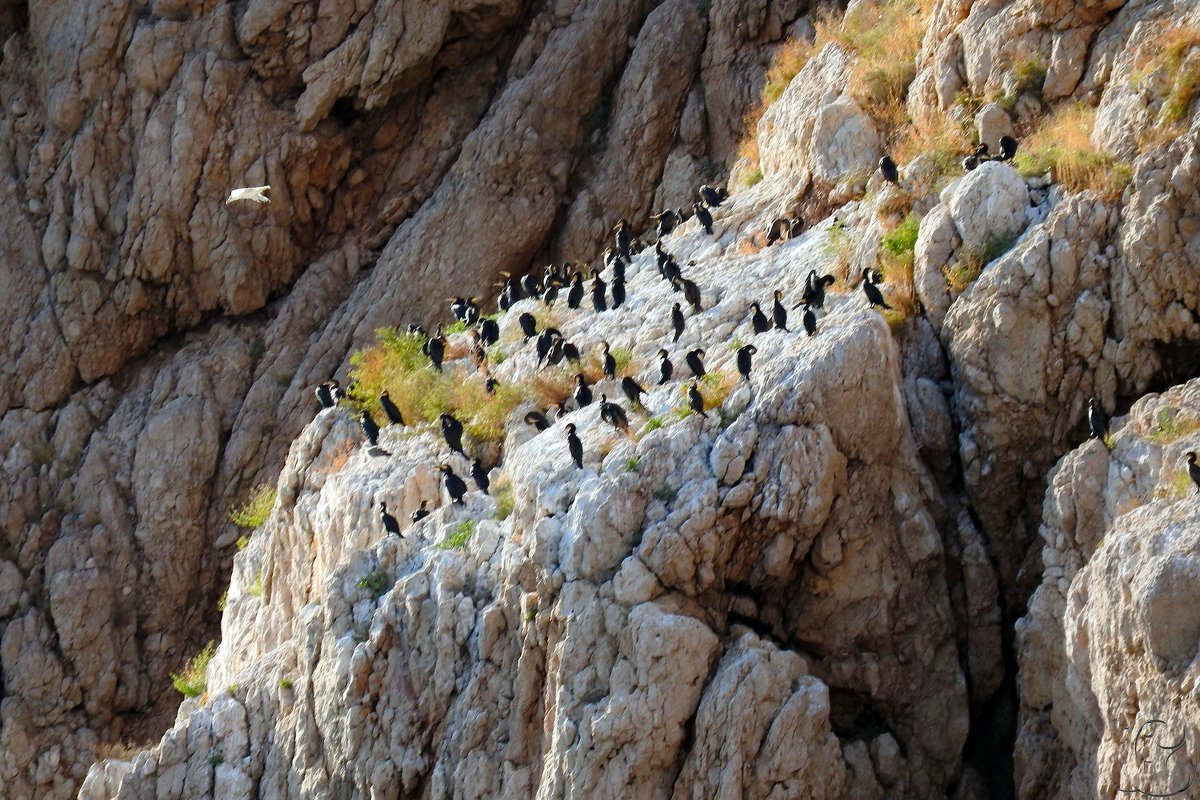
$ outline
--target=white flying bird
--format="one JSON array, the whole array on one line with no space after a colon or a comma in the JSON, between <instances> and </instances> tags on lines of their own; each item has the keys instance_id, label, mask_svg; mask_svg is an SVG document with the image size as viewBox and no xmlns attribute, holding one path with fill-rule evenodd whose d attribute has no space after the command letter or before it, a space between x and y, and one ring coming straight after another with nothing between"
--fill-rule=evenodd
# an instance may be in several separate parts
<instances>
[{"instance_id":1,"label":"white flying bird","mask_svg":"<svg viewBox=\"0 0 1200 800\"><path fill-rule=\"evenodd\" d=\"M264 193L272 187L266 186L239 188L232 190L226 204L242 200L250 200L261 204L270 202L268 197Z\"/></svg>"}]
</instances>

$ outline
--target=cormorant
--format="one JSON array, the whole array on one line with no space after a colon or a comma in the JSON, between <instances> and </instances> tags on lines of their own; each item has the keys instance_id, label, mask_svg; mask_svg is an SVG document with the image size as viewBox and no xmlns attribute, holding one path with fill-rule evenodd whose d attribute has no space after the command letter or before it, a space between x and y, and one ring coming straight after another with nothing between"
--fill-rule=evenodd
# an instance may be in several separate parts
<instances>
[{"instance_id":1,"label":"cormorant","mask_svg":"<svg viewBox=\"0 0 1200 800\"><path fill-rule=\"evenodd\" d=\"M973 152L962 160L962 165L965 171L971 171L978 167L979 164L987 160L988 147L986 143L980 143Z\"/></svg>"},{"instance_id":2,"label":"cormorant","mask_svg":"<svg viewBox=\"0 0 1200 800\"><path fill-rule=\"evenodd\" d=\"M863 269L863 277L862 286L870 306L879 306L885 309L891 309L892 307L886 303L879 289L871 281L870 269Z\"/></svg>"},{"instance_id":3,"label":"cormorant","mask_svg":"<svg viewBox=\"0 0 1200 800\"><path fill-rule=\"evenodd\" d=\"M998 159L1003 162L1013 159L1018 149L1018 143L1012 136L1001 136L1000 143L1000 151Z\"/></svg>"},{"instance_id":4,"label":"cormorant","mask_svg":"<svg viewBox=\"0 0 1200 800\"><path fill-rule=\"evenodd\" d=\"M692 205L696 217L707 235L712 235L713 231L712 227L713 223L712 216L701 203L697 202Z\"/></svg>"},{"instance_id":5,"label":"cormorant","mask_svg":"<svg viewBox=\"0 0 1200 800\"><path fill-rule=\"evenodd\" d=\"M330 395L333 401L334 405L338 404L345 396L345 395L340 386L339 382L335 379L331 379L329 382Z\"/></svg>"},{"instance_id":6,"label":"cormorant","mask_svg":"<svg viewBox=\"0 0 1200 800\"><path fill-rule=\"evenodd\" d=\"M530 312L522 312L518 318L518 323L524 335L525 342L537 334L536 323L536 319Z\"/></svg>"},{"instance_id":7,"label":"cormorant","mask_svg":"<svg viewBox=\"0 0 1200 800\"><path fill-rule=\"evenodd\" d=\"M700 291L695 283L681 276L676 276L672 282L676 287L680 288L683 292L685 299L697 314L702 311Z\"/></svg>"},{"instance_id":8,"label":"cormorant","mask_svg":"<svg viewBox=\"0 0 1200 800\"><path fill-rule=\"evenodd\" d=\"M681 270L678 264L672 257L668 257L667 261L663 267L663 278L669 282L673 282L674 278L681 276ZM677 291L678 287L672 287Z\"/></svg>"},{"instance_id":9,"label":"cormorant","mask_svg":"<svg viewBox=\"0 0 1200 800\"><path fill-rule=\"evenodd\" d=\"M550 365L557 365L563 360L563 340L559 337L555 337L546 357L546 363Z\"/></svg>"},{"instance_id":10,"label":"cormorant","mask_svg":"<svg viewBox=\"0 0 1200 800\"><path fill-rule=\"evenodd\" d=\"M384 391L380 397L380 404L390 423L404 426L404 421L400 411L396 405L391 400L388 392Z\"/></svg>"},{"instance_id":11,"label":"cormorant","mask_svg":"<svg viewBox=\"0 0 1200 800\"><path fill-rule=\"evenodd\" d=\"M464 316L463 320L469 325L473 325L477 323L480 317L480 309L475 297L467 298Z\"/></svg>"},{"instance_id":12,"label":"cormorant","mask_svg":"<svg viewBox=\"0 0 1200 800\"><path fill-rule=\"evenodd\" d=\"M704 409L704 400L702 395L698 388L698 381L693 380L688 389L688 397L690 409L706 418L707 416Z\"/></svg>"},{"instance_id":13,"label":"cormorant","mask_svg":"<svg viewBox=\"0 0 1200 800\"><path fill-rule=\"evenodd\" d=\"M639 397L647 391L633 378L628 375L622 379L620 386L623 392L630 401L633 406L638 407L643 406Z\"/></svg>"},{"instance_id":14,"label":"cormorant","mask_svg":"<svg viewBox=\"0 0 1200 800\"><path fill-rule=\"evenodd\" d=\"M659 239L663 238L671 233L678 222L678 216L675 211L670 208L650 218L656 221L657 225L657 235Z\"/></svg>"},{"instance_id":15,"label":"cormorant","mask_svg":"<svg viewBox=\"0 0 1200 800\"><path fill-rule=\"evenodd\" d=\"M329 383L322 383L315 390L316 397L322 409L331 408L335 406L331 391L331 387Z\"/></svg>"},{"instance_id":16,"label":"cormorant","mask_svg":"<svg viewBox=\"0 0 1200 800\"><path fill-rule=\"evenodd\" d=\"M699 194L705 204L713 208L719 207L725 198L725 192L717 190L707 184L700 186Z\"/></svg>"},{"instance_id":17,"label":"cormorant","mask_svg":"<svg viewBox=\"0 0 1200 800\"><path fill-rule=\"evenodd\" d=\"M371 446L377 446L380 429L373 419L368 410L362 410L360 420L362 428Z\"/></svg>"},{"instance_id":18,"label":"cormorant","mask_svg":"<svg viewBox=\"0 0 1200 800\"><path fill-rule=\"evenodd\" d=\"M591 273L592 279L591 289L593 306L596 312L603 312L607 310L607 306L605 296L607 285L600 276L599 270L593 268Z\"/></svg>"},{"instance_id":19,"label":"cormorant","mask_svg":"<svg viewBox=\"0 0 1200 800\"><path fill-rule=\"evenodd\" d=\"M552 425L540 411L532 410L527 413L524 417L524 422L535 426L538 431L542 431L548 429Z\"/></svg>"},{"instance_id":20,"label":"cormorant","mask_svg":"<svg viewBox=\"0 0 1200 800\"><path fill-rule=\"evenodd\" d=\"M685 361L695 377L702 377L706 374L704 366L701 359L706 352L701 348L697 348L686 353Z\"/></svg>"},{"instance_id":21,"label":"cormorant","mask_svg":"<svg viewBox=\"0 0 1200 800\"><path fill-rule=\"evenodd\" d=\"M555 419L560 419L564 417L568 413L565 408L564 404L559 403L552 406L549 410L554 412Z\"/></svg>"},{"instance_id":22,"label":"cormorant","mask_svg":"<svg viewBox=\"0 0 1200 800\"><path fill-rule=\"evenodd\" d=\"M411 523L415 523L428 516L430 512L428 511L427 506L428 500L422 500L418 509L414 510L410 516Z\"/></svg>"},{"instance_id":23,"label":"cormorant","mask_svg":"<svg viewBox=\"0 0 1200 800\"><path fill-rule=\"evenodd\" d=\"M898 186L899 181L898 168L894 161L887 154L879 160L879 170L886 181Z\"/></svg>"},{"instance_id":24,"label":"cormorant","mask_svg":"<svg viewBox=\"0 0 1200 800\"><path fill-rule=\"evenodd\" d=\"M577 346L570 342L560 340L562 356L572 362L579 362L581 358L580 352Z\"/></svg>"},{"instance_id":25,"label":"cormorant","mask_svg":"<svg viewBox=\"0 0 1200 800\"><path fill-rule=\"evenodd\" d=\"M489 493L490 482L487 472L479 458L475 458L472 463L471 475L478 488L485 494Z\"/></svg>"},{"instance_id":26,"label":"cormorant","mask_svg":"<svg viewBox=\"0 0 1200 800\"><path fill-rule=\"evenodd\" d=\"M671 312L671 316L674 332L673 342L677 342L685 328L685 319L679 303L674 303Z\"/></svg>"},{"instance_id":27,"label":"cormorant","mask_svg":"<svg viewBox=\"0 0 1200 800\"><path fill-rule=\"evenodd\" d=\"M795 238L801 234L802 232L804 222L801 216L797 215L789 224L788 231L788 240Z\"/></svg>"},{"instance_id":28,"label":"cormorant","mask_svg":"<svg viewBox=\"0 0 1200 800\"><path fill-rule=\"evenodd\" d=\"M623 409L618 405L607 400L606 395L601 394L600 411L601 419L611 424L616 428L620 430L628 436L631 435L627 417Z\"/></svg>"},{"instance_id":29,"label":"cormorant","mask_svg":"<svg viewBox=\"0 0 1200 800\"><path fill-rule=\"evenodd\" d=\"M616 368L615 359L610 352L610 346L606 339L601 342L603 352L602 363L602 367L605 377L611 380L615 378L615 374Z\"/></svg>"},{"instance_id":30,"label":"cormorant","mask_svg":"<svg viewBox=\"0 0 1200 800\"><path fill-rule=\"evenodd\" d=\"M661 241L655 243L656 268L659 270L660 276L664 274L664 269L665 265L671 258L670 254L666 252L662 245Z\"/></svg>"},{"instance_id":31,"label":"cormorant","mask_svg":"<svg viewBox=\"0 0 1200 800\"><path fill-rule=\"evenodd\" d=\"M569 308L574 309L578 309L584 293L583 277L581 272L577 271L572 276L571 288L568 293L567 302Z\"/></svg>"},{"instance_id":32,"label":"cormorant","mask_svg":"<svg viewBox=\"0 0 1200 800\"><path fill-rule=\"evenodd\" d=\"M478 329L481 339L485 345L489 346L496 343L499 339L500 335L500 331L499 326L496 320L491 318L484 318L480 321Z\"/></svg>"},{"instance_id":33,"label":"cormorant","mask_svg":"<svg viewBox=\"0 0 1200 800\"><path fill-rule=\"evenodd\" d=\"M387 512L387 507L386 502L379 502L380 517L386 534L400 535L400 528L398 522L395 517Z\"/></svg>"},{"instance_id":34,"label":"cormorant","mask_svg":"<svg viewBox=\"0 0 1200 800\"><path fill-rule=\"evenodd\" d=\"M463 426L456 418L451 415L443 412L440 416L440 423L443 436L451 450L465 456L462 445Z\"/></svg>"},{"instance_id":35,"label":"cormorant","mask_svg":"<svg viewBox=\"0 0 1200 800\"><path fill-rule=\"evenodd\" d=\"M424 349L431 361L432 366L438 371L442 372L442 365L445 349L445 342L440 323L434 337L430 338L425 344Z\"/></svg>"},{"instance_id":36,"label":"cormorant","mask_svg":"<svg viewBox=\"0 0 1200 800\"><path fill-rule=\"evenodd\" d=\"M819 309L823 307L825 296L825 286L835 284L836 278L832 275L818 276L815 270L811 270L806 280L802 303L796 306L803 304Z\"/></svg>"},{"instance_id":37,"label":"cormorant","mask_svg":"<svg viewBox=\"0 0 1200 800\"><path fill-rule=\"evenodd\" d=\"M456 297L452 299L450 307L451 313L455 320L460 321L465 319L466 308L467 302L466 298L460 297Z\"/></svg>"},{"instance_id":38,"label":"cormorant","mask_svg":"<svg viewBox=\"0 0 1200 800\"><path fill-rule=\"evenodd\" d=\"M787 218L781 217L774 220L769 226L765 246L769 247L777 241L784 239L786 234L789 230L789 224Z\"/></svg>"},{"instance_id":39,"label":"cormorant","mask_svg":"<svg viewBox=\"0 0 1200 800\"><path fill-rule=\"evenodd\" d=\"M804 306L803 323L807 336L814 336L817 330L816 316L810 305L806 303Z\"/></svg>"},{"instance_id":40,"label":"cormorant","mask_svg":"<svg viewBox=\"0 0 1200 800\"><path fill-rule=\"evenodd\" d=\"M444 485L453 502L460 505L464 505L462 498L466 493L467 487L464 481L455 474L449 465L442 464L437 468L443 473Z\"/></svg>"},{"instance_id":41,"label":"cormorant","mask_svg":"<svg viewBox=\"0 0 1200 800\"><path fill-rule=\"evenodd\" d=\"M593 394L586 382L585 376L581 373L577 373L575 380L576 386L573 396L579 408L585 407L591 403L593 399Z\"/></svg>"},{"instance_id":42,"label":"cormorant","mask_svg":"<svg viewBox=\"0 0 1200 800\"><path fill-rule=\"evenodd\" d=\"M496 388L500 383L495 379L489 375L485 381L485 392L489 394L493 394Z\"/></svg>"},{"instance_id":43,"label":"cormorant","mask_svg":"<svg viewBox=\"0 0 1200 800\"><path fill-rule=\"evenodd\" d=\"M539 367L545 360L547 355L550 351L551 347L557 339L561 339L561 336L556 329L547 327L538 335L535 344L535 348L538 358Z\"/></svg>"},{"instance_id":44,"label":"cormorant","mask_svg":"<svg viewBox=\"0 0 1200 800\"><path fill-rule=\"evenodd\" d=\"M541 294L541 287L537 278L533 273L528 273L521 278L520 282L521 288L525 296L531 298L539 298Z\"/></svg>"},{"instance_id":45,"label":"cormorant","mask_svg":"<svg viewBox=\"0 0 1200 800\"><path fill-rule=\"evenodd\" d=\"M626 292L623 276L615 276L611 284L612 301L612 308L617 309L625 302Z\"/></svg>"},{"instance_id":46,"label":"cormorant","mask_svg":"<svg viewBox=\"0 0 1200 800\"><path fill-rule=\"evenodd\" d=\"M753 329L756 334L762 333L770 330L772 326L770 322L762 311L760 305L756 302L752 302L750 306L752 310L752 323Z\"/></svg>"},{"instance_id":47,"label":"cormorant","mask_svg":"<svg viewBox=\"0 0 1200 800\"><path fill-rule=\"evenodd\" d=\"M621 219L613 229L615 235L616 255L626 261L630 261L630 239L629 224L626 219Z\"/></svg>"},{"instance_id":48,"label":"cormorant","mask_svg":"<svg viewBox=\"0 0 1200 800\"><path fill-rule=\"evenodd\" d=\"M576 426L572 423L567 423L565 426L569 451L574 462L577 468L582 468L582 445L581 441L576 434Z\"/></svg>"},{"instance_id":49,"label":"cormorant","mask_svg":"<svg viewBox=\"0 0 1200 800\"><path fill-rule=\"evenodd\" d=\"M419 336L423 341L428 339L428 335L424 328L420 324L414 323L410 323L407 327L407 333Z\"/></svg>"},{"instance_id":50,"label":"cormorant","mask_svg":"<svg viewBox=\"0 0 1200 800\"><path fill-rule=\"evenodd\" d=\"M1088 408L1088 420L1092 438L1103 440L1107 432L1108 423L1100 406L1094 397L1089 399Z\"/></svg>"},{"instance_id":51,"label":"cormorant","mask_svg":"<svg viewBox=\"0 0 1200 800\"><path fill-rule=\"evenodd\" d=\"M1200 493L1200 466L1196 465L1197 456L1195 452L1189 451L1186 455L1187 459L1189 476L1197 488L1198 493Z\"/></svg>"},{"instance_id":52,"label":"cormorant","mask_svg":"<svg viewBox=\"0 0 1200 800\"><path fill-rule=\"evenodd\" d=\"M782 290L774 290L773 321L775 327L784 331L790 332L787 326L787 311L781 301Z\"/></svg>"},{"instance_id":53,"label":"cormorant","mask_svg":"<svg viewBox=\"0 0 1200 800\"><path fill-rule=\"evenodd\" d=\"M673 365L668 357L668 353L666 349L661 349L657 352L660 359L660 379L657 385L662 385L671 379L673 372Z\"/></svg>"},{"instance_id":54,"label":"cormorant","mask_svg":"<svg viewBox=\"0 0 1200 800\"><path fill-rule=\"evenodd\" d=\"M757 353L757 349L753 344L743 346L737 350L736 358L738 370L744 380L749 381L752 363L752 356Z\"/></svg>"}]
</instances>

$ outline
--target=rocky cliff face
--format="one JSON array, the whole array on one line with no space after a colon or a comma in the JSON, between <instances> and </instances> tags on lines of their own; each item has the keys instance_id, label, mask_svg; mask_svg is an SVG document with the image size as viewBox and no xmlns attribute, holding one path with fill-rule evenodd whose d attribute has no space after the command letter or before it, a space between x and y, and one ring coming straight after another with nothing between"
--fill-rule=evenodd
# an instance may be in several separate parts
<instances>
[{"instance_id":1,"label":"rocky cliff face","mask_svg":"<svg viewBox=\"0 0 1200 800\"><path fill-rule=\"evenodd\" d=\"M186 703L165 738L135 758L101 762L82 789L85 797L464 795L1005 797L1010 774L1023 797L1111 795L1129 781L1130 697L1179 710L1190 687L1186 585L1189 505L1160 496L1192 431L1157 456L1118 433L1113 453L1083 441L1088 395L1111 411L1196 374L1200 303L1195 291L1199 122L1185 88L1198 57L1197 3L926 4L902 122L879 112L869 47L798 2L304 4L0 3L3 293L10 301L0 393L4 548L0 553L0 783L7 798L74 796L99 747L159 740L178 699L166 680L209 636L231 561L233 572L206 704ZM311 386L345 368L378 327L442 318L442 300L546 259L592 259L620 216L647 230L650 211L691 202L695 186L734 170L712 239L689 224L664 242L706 296L685 337L732 379L732 339L758 345L753 381L732 389L720 416L674 420L678 382L646 401L674 423L632 441L611 432L586 409L573 414L590 457L582 473L570 468L559 426L533 437L512 419L495 476L511 483L513 513L474 493L465 508L442 507L400 539L381 536L373 503L440 505L434 437L384 434L385 458L359 448L355 425L341 409L311 419ZM1080 181L1065 160L1028 179L995 162L962 176L929 120L1035 141L1042 120L1080 100L1096 108L1088 144L1123 182ZM643 384L669 335L669 292L644 252L630 269L628 309L562 315L567 338L629 347ZM749 333L746 305L778 288L795 303L809 268L835 272L839 283L816 337ZM815 31L817 47L756 125L757 166L734 153L773 44ZM898 222L919 217L911 280L891 269L882 288L900 309L890 328L864 306L858 276L887 258ZM227 512L254 485L279 479L279 503L238 557ZM526 382L535 368L507 316L500 380ZM770 220L800 210L815 226L798 240L760 250ZM909 147L899 188L869 176L880 155ZM232 185L271 184L270 206L224 206ZM1148 575L1133 594L1110 593L1121 568ZM1081 457L1105 484L1066 481ZM460 549L436 546L471 522L475 535ZM1159 522L1173 533L1149 549L1136 544ZM1117 655L1131 647L1147 654L1135 670ZM1170 725L1188 725L1187 712L1161 711ZM879 10L853 2L848 20Z\"/></svg>"}]
</instances>

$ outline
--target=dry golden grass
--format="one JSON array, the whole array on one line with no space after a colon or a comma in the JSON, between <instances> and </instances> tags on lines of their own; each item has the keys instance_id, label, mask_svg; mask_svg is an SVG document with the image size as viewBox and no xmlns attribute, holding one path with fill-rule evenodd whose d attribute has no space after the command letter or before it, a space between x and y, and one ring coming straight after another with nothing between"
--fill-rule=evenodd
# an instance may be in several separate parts
<instances>
[{"instance_id":1,"label":"dry golden grass","mask_svg":"<svg viewBox=\"0 0 1200 800\"><path fill-rule=\"evenodd\" d=\"M573 395L574 387L574 380L576 371L564 367L559 367L539 370L530 380L530 393L533 400L542 408L548 408L552 406L561 404Z\"/></svg>"},{"instance_id":2,"label":"dry golden grass","mask_svg":"<svg viewBox=\"0 0 1200 800\"><path fill-rule=\"evenodd\" d=\"M1200 85L1200 27L1185 25L1166 28L1155 38L1142 47L1134 66L1131 82L1136 86L1150 74L1161 72L1163 81L1163 98L1155 124L1138 133L1139 151L1144 152L1177 139L1182 133L1186 118Z\"/></svg>"},{"instance_id":3,"label":"dry golden grass","mask_svg":"<svg viewBox=\"0 0 1200 800\"><path fill-rule=\"evenodd\" d=\"M879 263L887 289L887 299L892 311L884 311L884 315L893 331L902 325L904 321L916 316L919 310L913 279L915 243L919 234L919 219L915 214L911 214L882 239Z\"/></svg>"},{"instance_id":4,"label":"dry golden grass","mask_svg":"<svg viewBox=\"0 0 1200 800\"><path fill-rule=\"evenodd\" d=\"M960 174L962 158L973 149L972 143L963 126L942 113L934 112L915 119L897 131L891 143L891 154L899 164L908 164L922 154L933 159L942 177ZM942 188L940 180L933 188L938 191Z\"/></svg>"},{"instance_id":5,"label":"dry golden grass","mask_svg":"<svg viewBox=\"0 0 1200 800\"><path fill-rule=\"evenodd\" d=\"M490 395L485 388L485 376L481 373L455 375L457 365L446 362L442 372L433 369L421 348L420 336L400 334L394 329L379 329L378 344L355 353L351 358L351 399L357 407L368 409L381 424L386 418L378 404L379 395L386 389L408 424L435 421L442 412L454 414L463 424L466 431L478 440L495 442L503 439L505 419L526 397L523 387L501 384Z\"/></svg>"},{"instance_id":6,"label":"dry golden grass","mask_svg":"<svg viewBox=\"0 0 1200 800\"><path fill-rule=\"evenodd\" d=\"M1015 160L1020 173L1027 177L1051 172L1054 180L1070 191L1094 190L1102 199L1113 201L1119 198L1133 175L1130 165L1098 150L1091 142L1090 137L1095 121L1096 110L1080 104L1072 104L1061 108L1045 120L1023 144Z\"/></svg>"},{"instance_id":7,"label":"dry golden grass","mask_svg":"<svg viewBox=\"0 0 1200 800\"><path fill-rule=\"evenodd\" d=\"M102 743L97 746L94 756L96 761L113 760L127 761L132 759L136 754L153 746L156 742L150 741L139 743L128 741L112 741Z\"/></svg>"}]
</instances>

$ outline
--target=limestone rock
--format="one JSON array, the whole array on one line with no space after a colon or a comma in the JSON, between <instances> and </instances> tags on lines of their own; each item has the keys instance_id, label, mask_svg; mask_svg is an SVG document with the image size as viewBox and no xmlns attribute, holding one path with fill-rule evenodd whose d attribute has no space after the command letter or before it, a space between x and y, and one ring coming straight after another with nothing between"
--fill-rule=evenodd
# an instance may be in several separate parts
<instances>
[{"instance_id":1,"label":"limestone rock","mask_svg":"<svg viewBox=\"0 0 1200 800\"><path fill-rule=\"evenodd\" d=\"M1004 136L1015 136L1016 132L1010 116L1001 106L994 102L985 104L976 115L975 121L980 143L987 144L991 155L998 155L1000 151L1000 139Z\"/></svg>"}]
</instances>

